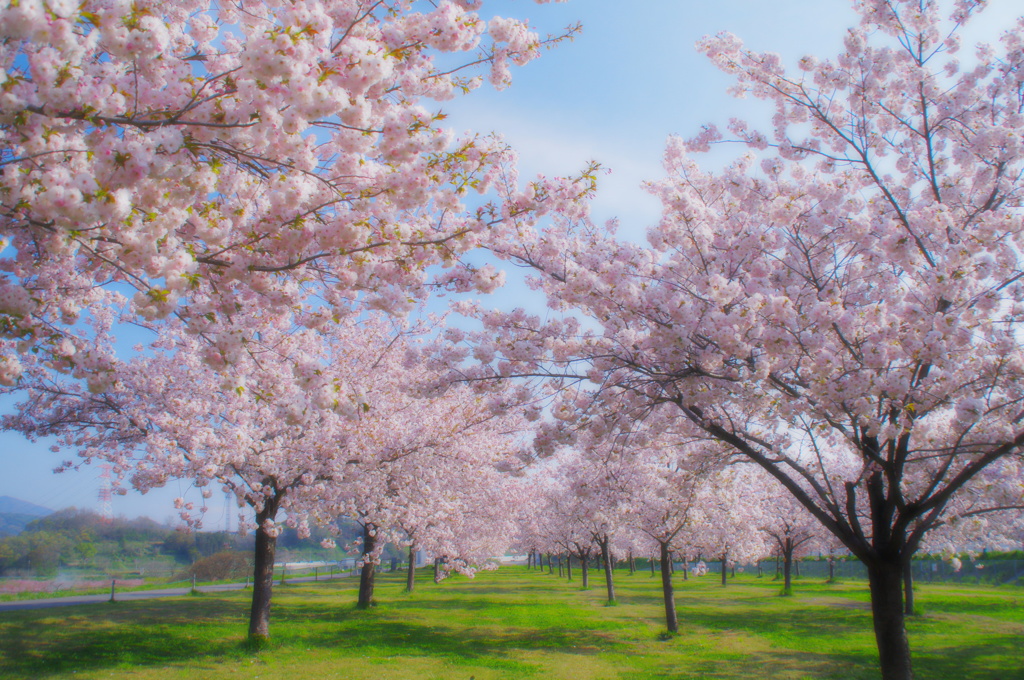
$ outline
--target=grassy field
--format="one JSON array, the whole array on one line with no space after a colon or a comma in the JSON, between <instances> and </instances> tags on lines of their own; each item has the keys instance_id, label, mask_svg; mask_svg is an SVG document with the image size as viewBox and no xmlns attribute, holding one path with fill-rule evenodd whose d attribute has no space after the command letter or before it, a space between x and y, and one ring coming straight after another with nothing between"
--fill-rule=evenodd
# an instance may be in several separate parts
<instances>
[{"instance_id":1,"label":"grassy field","mask_svg":"<svg viewBox=\"0 0 1024 680\"><path fill-rule=\"evenodd\" d=\"M563 679L719 678L728 680L831 678L847 680L876 678L876 659L865 585L797 581L795 597L778 597L779 583L742 575L724 590L713 575L676 583L681 635L665 639L658 583L646 573L617 573L618 606L605 607L600 573L587 592L552 575L509 566L470 580L458 576L436 585L424 575L414 594L403 594L401 574L382 574L377 588L378 606L368 611L355 610L355 578L328 583L287 585L275 588L271 647L255 653L243 644L249 594L240 592L148 601L0 613L0 678L265 679L479 680L532 678ZM931 680L1024 680L1024 587L922 585L917 592L921 612L909 624L917 677Z\"/></svg>"}]
</instances>

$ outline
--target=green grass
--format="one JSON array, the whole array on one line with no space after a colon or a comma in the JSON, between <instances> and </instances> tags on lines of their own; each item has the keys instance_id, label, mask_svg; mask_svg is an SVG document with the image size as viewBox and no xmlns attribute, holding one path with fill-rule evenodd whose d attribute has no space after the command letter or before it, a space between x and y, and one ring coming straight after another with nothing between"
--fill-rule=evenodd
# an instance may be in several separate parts
<instances>
[{"instance_id":1,"label":"green grass","mask_svg":"<svg viewBox=\"0 0 1024 680\"><path fill-rule=\"evenodd\" d=\"M265 679L299 680L308 678L432 680L672 678L854 680L876 678L876 655L864 583L830 584L797 580L793 597L778 597L779 586L769 579L743 575L723 589L715 576L676 582L681 634L664 636L659 579L617 572L617 606L608 607L602 587L585 592L555 576L510 566L469 580L459 576L434 585L425 570L414 594L403 594L404 573L382 574L377 587L378 606L366 611L355 610L355 579L276 587L269 647L255 652L244 643L249 593L240 591L170 599L0 613L0 678ZM1024 680L1024 588L921 585L916 595L921 614L908 620L917 677L935 680Z\"/></svg>"}]
</instances>

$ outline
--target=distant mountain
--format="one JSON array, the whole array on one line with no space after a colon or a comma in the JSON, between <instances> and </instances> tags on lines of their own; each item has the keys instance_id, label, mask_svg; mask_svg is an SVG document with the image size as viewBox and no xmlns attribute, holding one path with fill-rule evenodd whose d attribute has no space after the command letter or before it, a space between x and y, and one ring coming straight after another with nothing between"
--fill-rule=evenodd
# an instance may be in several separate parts
<instances>
[{"instance_id":1,"label":"distant mountain","mask_svg":"<svg viewBox=\"0 0 1024 680\"><path fill-rule=\"evenodd\" d=\"M12 514L27 515L33 517L42 517L53 513L53 510L8 496L0 496L0 514Z\"/></svg>"},{"instance_id":2,"label":"distant mountain","mask_svg":"<svg viewBox=\"0 0 1024 680\"><path fill-rule=\"evenodd\" d=\"M28 523L36 519L52 514L52 510L18 499L7 496L0 496L0 537L18 535Z\"/></svg>"}]
</instances>

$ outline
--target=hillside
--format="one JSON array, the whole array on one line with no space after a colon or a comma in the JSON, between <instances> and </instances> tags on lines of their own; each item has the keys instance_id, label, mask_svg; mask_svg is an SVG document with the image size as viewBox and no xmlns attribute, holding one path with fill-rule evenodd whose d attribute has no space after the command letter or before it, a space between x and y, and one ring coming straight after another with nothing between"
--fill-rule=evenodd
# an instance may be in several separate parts
<instances>
[{"instance_id":1,"label":"hillside","mask_svg":"<svg viewBox=\"0 0 1024 680\"><path fill-rule=\"evenodd\" d=\"M52 514L52 510L9 496L0 496L0 537L18 535L30 521Z\"/></svg>"}]
</instances>

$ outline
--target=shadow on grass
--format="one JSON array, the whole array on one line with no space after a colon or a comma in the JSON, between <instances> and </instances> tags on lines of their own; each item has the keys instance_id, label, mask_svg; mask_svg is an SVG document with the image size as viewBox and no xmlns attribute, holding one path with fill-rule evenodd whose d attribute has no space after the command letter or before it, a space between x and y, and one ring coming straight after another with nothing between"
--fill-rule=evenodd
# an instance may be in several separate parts
<instances>
[{"instance_id":1,"label":"shadow on grass","mask_svg":"<svg viewBox=\"0 0 1024 680\"><path fill-rule=\"evenodd\" d=\"M680 607L680 615L692 625L726 637L733 633L759 637L773 648L771 652L751 651L729 662L737 670L748 665L755 676L757 667L779 669L820 667L809 677L876 678L878 661L870 610L850 607L805 605L791 601L784 603L794 605L782 608L734 607L706 608L700 600L694 600L691 608ZM1024 680L1024 655L1019 636L1012 633L993 635L987 633L971 639L960 639L955 646L933 642L924 650L914 642L946 632L955 622L923 618L911 623L910 638L915 673L922 677L967 679Z\"/></svg>"},{"instance_id":2,"label":"shadow on grass","mask_svg":"<svg viewBox=\"0 0 1024 680\"><path fill-rule=\"evenodd\" d=\"M0 619L0 678L44 678L97 670L154 667L209 661L239 661L259 655L244 645L248 603L245 599L204 597L201 602L185 599L157 603L139 602L69 608L58 613L44 610L19 611ZM494 626L449 626L401 620L403 610L390 601L386 607L360 612L351 605L292 603L286 601L274 604L268 653L314 649L329 650L332 655L429 656L458 664L468 663L527 675L535 670L533 665L516 660L523 650L559 650L567 653L592 654L624 646L589 630L546 629ZM429 602L429 606L450 611L483 609L507 605L493 601L477 602L452 599Z\"/></svg>"},{"instance_id":3,"label":"shadow on grass","mask_svg":"<svg viewBox=\"0 0 1024 680\"><path fill-rule=\"evenodd\" d=\"M914 667L915 675L923 678L961 678L965 680L1024 680L1024 653L1019 635L987 635L977 644L961 644L933 649L925 653L914 653ZM913 636L911 636L911 646L913 652Z\"/></svg>"},{"instance_id":4,"label":"shadow on grass","mask_svg":"<svg viewBox=\"0 0 1024 680\"><path fill-rule=\"evenodd\" d=\"M204 596L203 600L183 599L173 602L173 606L167 601L89 605L64 609L58 613L51 610L31 610L8 613L0 622L0 678L38 678L84 671L122 666L151 666L207 657L222 657L242 655L241 635L228 636L234 630L244 635L245 602Z\"/></svg>"}]
</instances>

